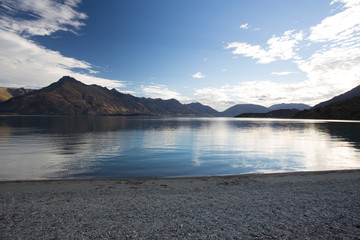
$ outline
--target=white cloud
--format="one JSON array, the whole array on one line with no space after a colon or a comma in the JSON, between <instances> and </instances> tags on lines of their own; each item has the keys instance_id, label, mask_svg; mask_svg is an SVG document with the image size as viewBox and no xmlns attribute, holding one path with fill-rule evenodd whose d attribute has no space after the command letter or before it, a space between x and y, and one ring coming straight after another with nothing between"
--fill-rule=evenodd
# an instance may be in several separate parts
<instances>
[{"instance_id":1,"label":"white cloud","mask_svg":"<svg viewBox=\"0 0 360 240\"><path fill-rule=\"evenodd\" d=\"M246 102L268 106L278 103L296 103L300 102L313 105L349 90L360 84L360 47L356 45L351 47L335 47L316 52L308 60L297 61L299 69L307 74L307 79L303 81L299 82L286 83L266 81L254 81L242 82L235 85L226 85L216 88L206 87L195 91L195 95L202 103L207 104L221 111L233 105ZM285 75L295 73L293 72L274 72L271 74L280 75Z\"/></svg>"},{"instance_id":2,"label":"white cloud","mask_svg":"<svg viewBox=\"0 0 360 240\"><path fill-rule=\"evenodd\" d=\"M134 95L135 94L137 93L135 91L127 90L121 90L121 93Z\"/></svg>"},{"instance_id":3,"label":"white cloud","mask_svg":"<svg viewBox=\"0 0 360 240\"><path fill-rule=\"evenodd\" d=\"M3 86L20 86L36 88L37 87L43 87L57 80L65 75L69 75L87 84L96 84L112 88L117 88L124 87L125 82L100 78L91 75L97 73L91 64L85 61L63 56L60 52L49 50L28 39L30 37L36 35L49 35L59 30L75 32L84 25L83 20L87 18L86 14L76 11L76 8L82 0L70 0L60 1L44 0L40 1L36 0L28 0L24 1L16 0L2 0L0 4L4 14L0 16L0 84ZM76 68L81 71L75 71Z\"/></svg>"},{"instance_id":4,"label":"white cloud","mask_svg":"<svg viewBox=\"0 0 360 240\"><path fill-rule=\"evenodd\" d=\"M315 85L311 82L307 81L300 83L290 83L286 84L267 81L251 81L247 82L242 82L235 85L224 85L218 88L208 87L196 90L194 95L204 104L209 105L220 111L222 111L236 104L245 103L259 104L260 105L268 106L279 103L296 103L301 102L313 105L317 104L319 96L323 94L322 89Z\"/></svg>"},{"instance_id":5,"label":"white cloud","mask_svg":"<svg viewBox=\"0 0 360 240\"><path fill-rule=\"evenodd\" d=\"M314 42L324 42L328 41L343 42L347 42L354 39L359 40L360 23L360 19L359 15L360 11L360 1L356 0L336 0L330 3L332 4L339 3L343 4L343 11L336 14L332 16L326 18L319 24L315 26L310 29L311 33L310 34L309 39Z\"/></svg>"},{"instance_id":6,"label":"white cloud","mask_svg":"<svg viewBox=\"0 0 360 240\"><path fill-rule=\"evenodd\" d=\"M84 25L83 20L87 18L86 14L74 10L81 1L82 0L66 0L61 2L50 0L25 0L27 1L19 0L3 0L0 4L0 6L6 10L7 14L0 17L0 24L2 29L7 30L11 32L15 32L19 34L32 36L35 35L49 35L59 30L68 31L72 31L80 29L80 27ZM19 17L19 12L22 16L26 15L26 17Z\"/></svg>"},{"instance_id":7,"label":"white cloud","mask_svg":"<svg viewBox=\"0 0 360 240\"><path fill-rule=\"evenodd\" d=\"M124 82L105 79L91 76L90 73L93 72L91 64L73 58L65 57L58 52L50 50L40 46L33 42L17 35L17 34L0 30L0 73L1 71L0 82L2 86L14 86L39 87L43 87L57 80L65 75L70 75L83 82L89 84L97 84L112 88L124 87ZM81 69L89 73L87 74L82 74L72 71L73 68Z\"/></svg>"},{"instance_id":8,"label":"white cloud","mask_svg":"<svg viewBox=\"0 0 360 240\"><path fill-rule=\"evenodd\" d=\"M299 58L295 51L294 51L298 45L301 40L303 40L303 32L294 33L294 30L290 30L285 32L282 36L278 37L274 36L267 41L267 46L263 47L259 45L252 45L247 43L241 42L234 42L227 44L229 45L224 48L229 49L234 49L231 53L238 55L242 55L247 57L251 57L258 60L257 63L270 63L275 61L279 59L282 60L297 59Z\"/></svg>"},{"instance_id":9,"label":"white cloud","mask_svg":"<svg viewBox=\"0 0 360 240\"><path fill-rule=\"evenodd\" d=\"M201 79L206 77L207 76L201 73L202 72L198 72L192 75L193 78Z\"/></svg>"},{"instance_id":10,"label":"white cloud","mask_svg":"<svg viewBox=\"0 0 360 240\"><path fill-rule=\"evenodd\" d=\"M328 50L318 52L314 54L307 60L298 62L299 68L306 73L309 80L317 87L323 90L328 97L336 95L348 90L360 84L360 46L354 46L352 47L335 47Z\"/></svg>"},{"instance_id":11,"label":"white cloud","mask_svg":"<svg viewBox=\"0 0 360 240\"><path fill-rule=\"evenodd\" d=\"M281 72L271 72L271 75L285 76L288 75L296 73L297 72L290 72L285 71Z\"/></svg>"},{"instance_id":12,"label":"white cloud","mask_svg":"<svg viewBox=\"0 0 360 240\"><path fill-rule=\"evenodd\" d=\"M141 88L141 92L146 96L152 98L171 99L173 98L183 102L186 102L190 100L190 99L186 97L175 91L170 90L164 85L160 85L152 84L154 85L146 86L142 85Z\"/></svg>"},{"instance_id":13,"label":"white cloud","mask_svg":"<svg viewBox=\"0 0 360 240\"><path fill-rule=\"evenodd\" d=\"M217 110L222 111L233 105L237 104L239 99L234 99L233 101L230 97L232 96L227 95L227 91L226 90L210 87L206 87L199 89L195 90L194 94L197 99L196 101L198 101L202 103L203 104L208 105L216 109Z\"/></svg>"},{"instance_id":14,"label":"white cloud","mask_svg":"<svg viewBox=\"0 0 360 240\"><path fill-rule=\"evenodd\" d=\"M244 23L246 24L242 24L240 27L240 29L248 29L249 28L248 23Z\"/></svg>"},{"instance_id":15,"label":"white cloud","mask_svg":"<svg viewBox=\"0 0 360 240\"><path fill-rule=\"evenodd\" d=\"M235 48L232 53L234 54L243 55L247 57L251 57L255 59L258 59L258 63L268 63L272 62L276 60L274 57L269 55L265 49L258 45L253 45L246 43L238 42L234 42L229 44L226 48L226 49Z\"/></svg>"},{"instance_id":16,"label":"white cloud","mask_svg":"<svg viewBox=\"0 0 360 240\"><path fill-rule=\"evenodd\" d=\"M335 0L331 4L342 3L342 11L323 19L321 23L311 28L308 39L317 43L322 43L322 47L309 58L301 61L296 61L300 70L304 71L307 75L309 81L323 91L319 94L319 98L325 99L344 92L360 84L360 20L359 16L360 8L360 2L352 0Z\"/></svg>"},{"instance_id":17,"label":"white cloud","mask_svg":"<svg viewBox=\"0 0 360 240\"><path fill-rule=\"evenodd\" d=\"M282 36L278 37L274 36L268 40L265 46L239 42L230 43L226 48L233 49L233 54L240 55L257 59L257 63L268 63L280 60L289 60L298 66L298 68L306 74L307 78L300 82L294 83L276 83L268 81L252 81L240 83L234 86L225 85L219 88L215 89L206 88L198 90L196 93L198 97L205 98L204 94L209 90L216 91L215 95L226 96L227 99L222 99L218 102L214 102L213 106L223 106L229 98L237 102L245 102L272 105L273 103L286 102L302 102L313 105L349 90L354 87L360 84L360 20L359 16L360 8L360 0L335 0L330 5L338 4L342 7L337 9L336 13L325 18L318 24L308 30L301 31L296 33L294 30L286 31ZM308 58L300 57L300 53L303 46L308 52L310 48L315 50ZM272 72L272 75L284 76L295 72ZM215 100L208 99L204 99L210 102Z\"/></svg>"}]
</instances>

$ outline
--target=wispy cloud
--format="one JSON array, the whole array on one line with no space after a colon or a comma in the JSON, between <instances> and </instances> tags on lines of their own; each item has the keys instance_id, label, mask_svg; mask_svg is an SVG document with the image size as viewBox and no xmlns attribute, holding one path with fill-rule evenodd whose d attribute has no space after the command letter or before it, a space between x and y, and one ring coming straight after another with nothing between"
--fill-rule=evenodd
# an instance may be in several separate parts
<instances>
[{"instance_id":1,"label":"wispy cloud","mask_svg":"<svg viewBox=\"0 0 360 240\"><path fill-rule=\"evenodd\" d=\"M287 30L281 37L274 36L268 40L265 47L258 45L252 45L248 43L240 42L233 42L228 44L225 48L228 49L235 49L231 52L234 54L253 58L258 60L257 63L269 63L273 62L277 60L281 60L298 59L298 56L295 50L301 40L303 40L303 34L301 31L294 34L294 30Z\"/></svg>"},{"instance_id":2,"label":"wispy cloud","mask_svg":"<svg viewBox=\"0 0 360 240\"><path fill-rule=\"evenodd\" d=\"M300 70L304 71L307 75L310 82L322 89L325 95L335 95L348 90L360 84L360 20L359 16L360 8L360 2L352 0L335 0L330 4L340 4L342 11L339 12L322 20L320 24L318 24L310 29L310 34L308 39L315 43L322 44L320 49L315 52L308 59L296 62Z\"/></svg>"},{"instance_id":3,"label":"wispy cloud","mask_svg":"<svg viewBox=\"0 0 360 240\"><path fill-rule=\"evenodd\" d=\"M296 73L297 72L290 72L285 71L281 72L271 72L271 75L285 76L288 75Z\"/></svg>"},{"instance_id":4,"label":"wispy cloud","mask_svg":"<svg viewBox=\"0 0 360 240\"><path fill-rule=\"evenodd\" d=\"M227 84L217 88L207 87L195 90L194 94L200 102L211 106L220 111L222 111L236 104L245 103L250 103L268 106L279 103L293 103L302 102L311 105L317 104L319 98L323 97L324 92L317 84L310 81L306 81L301 83L289 83L285 84L268 81L251 81L247 82L242 82L235 85L231 85Z\"/></svg>"},{"instance_id":5,"label":"wispy cloud","mask_svg":"<svg viewBox=\"0 0 360 240\"><path fill-rule=\"evenodd\" d=\"M43 87L57 80L62 76L66 75L70 75L87 84L98 84L113 88L117 88L124 87L125 82L105 79L92 76L91 75L93 68L91 64L87 62L63 56L59 52L50 50L38 45L37 44L14 33L4 31L0 29L0 70L1 74L0 79L1 85L8 86ZM73 71L73 69L80 69L89 73L81 74Z\"/></svg>"},{"instance_id":6,"label":"wispy cloud","mask_svg":"<svg viewBox=\"0 0 360 240\"><path fill-rule=\"evenodd\" d=\"M332 16L326 18L319 24L315 26L310 29L311 33L310 34L309 39L314 42L320 42L333 41L337 43L344 44L348 44L349 42L353 42L354 39L359 40L360 23L360 19L359 15L360 11L360 1L356 0L335 0L331 2L331 5L338 4L338 3L343 5L342 7L343 11L336 14Z\"/></svg>"},{"instance_id":7,"label":"wispy cloud","mask_svg":"<svg viewBox=\"0 0 360 240\"><path fill-rule=\"evenodd\" d=\"M192 75L193 78L201 79L206 77L207 76L201 73L202 72L198 72Z\"/></svg>"},{"instance_id":8,"label":"wispy cloud","mask_svg":"<svg viewBox=\"0 0 360 240\"><path fill-rule=\"evenodd\" d=\"M265 64L281 60L289 60L308 76L304 81L296 83L275 83L267 81L257 82L257 81L241 83L236 86L228 87L225 85L216 91L236 101L241 101L259 103L266 101L268 103L300 101L311 105L327 99L344 92L360 84L360 20L359 16L360 8L360 2L356 0L335 0L330 4L340 6L334 14L325 18L318 24L306 30L296 32L293 30L286 31L281 37L274 36L269 39L264 46L240 42L229 43L226 49L233 49L233 54L240 56L250 57L257 60L257 63ZM309 50L308 46L312 46L313 52L308 58L301 56L301 50L306 47L307 54ZM272 72L272 75L285 76L294 72ZM197 92L197 96L204 97L203 93L209 89L202 89Z\"/></svg>"},{"instance_id":9,"label":"wispy cloud","mask_svg":"<svg viewBox=\"0 0 360 240\"><path fill-rule=\"evenodd\" d=\"M76 11L76 7L82 0L67 0L63 1L43 0L40 1L36 0L3 0L0 4L1 10L5 13L1 15L0 24L2 29L17 33L23 35L27 35L31 36L36 35L49 35L59 30L68 31L74 31L85 25L83 20L87 18L87 14Z\"/></svg>"},{"instance_id":10,"label":"wispy cloud","mask_svg":"<svg viewBox=\"0 0 360 240\"><path fill-rule=\"evenodd\" d=\"M244 23L246 24L242 24L240 27L240 29L248 29L249 27L248 23Z\"/></svg>"},{"instance_id":11,"label":"wispy cloud","mask_svg":"<svg viewBox=\"0 0 360 240\"><path fill-rule=\"evenodd\" d=\"M97 72L92 65L88 62L69 57L64 56L59 52L47 49L33 41L29 40L30 36L41 35L50 35L55 32L62 30L76 33L84 24L83 20L87 19L87 15L76 10L80 0L70 0L60 1L44 0L40 1L34 0L28 0L24 1L16 0L4 0L0 2L0 9L1 13L0 20L0 85L10 86L43 87L55 81L64 75L70 75L87 84L98 84L103 86L119 88L124 86L125 82L100 78L93 76Z\"/></svg>"},{"instance_id":12,"label":"wispy cloud","mask_svg":"<svg viewBox=\"0 0 360 240\"><path fill-rule=\"evenodd\" d=\"M152 84L152 85L147 86L141 85L141 92L146 96L152 98L171 99L173 98L183 102L189 101L190 99L186 97L175 91L169 90L167 86L163 85Z\"/></svg>"}]
</instances>

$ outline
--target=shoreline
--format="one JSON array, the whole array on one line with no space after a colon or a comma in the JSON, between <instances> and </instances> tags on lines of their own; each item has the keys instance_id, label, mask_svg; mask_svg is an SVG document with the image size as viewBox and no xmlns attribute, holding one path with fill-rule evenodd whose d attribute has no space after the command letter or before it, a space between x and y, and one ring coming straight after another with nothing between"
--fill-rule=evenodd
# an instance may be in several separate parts
<instances>
[{"instance_id":1,"label":"shoreline","mask_svg":"<svg viewBox=\"0 0 360 240\"><path fill-rule=\"evenodd\" d=\"M199 180L205 178L224 178L243 177L247 177L278 176L299 175L303 176L308 174L312 175L313 174L318 174L323 175L321 174L336 173L346 173L359 172L360 175L360 169L344 169L340 170L324 170L304 171L282 172L271 172L255 173L251 173L224 175L218 175L210 176L212 175L198 176L190 176L168 177L135 177L103 178L60 178L38 179L29 179L7 180L0 180L0 188L1 184L14 183L42 182L63 182L70 181L72 182L77 181L81 182L84 181L88 181L92 182L97 181L110 181L141 180L145 180L143 181L152 180L175 180L190 179Z\"/></svg>"},{"instance_id":2,"label":"shoreline","mask_svg":"<svg viewBox=\"0 0 360 240\"><path fill-rule=\"evenodd\" d=\"M360 170L338 170L334 171L294 172L216 176L206 177L158 178L81 179L0 181L0 239L24 238L33 239L76 239L80 238L91 239L101 238L114 239L267 239L275 238L288 239L332 239L336 238L349 239L356 239L360 234Z\"/></svg>"}]
</instances>

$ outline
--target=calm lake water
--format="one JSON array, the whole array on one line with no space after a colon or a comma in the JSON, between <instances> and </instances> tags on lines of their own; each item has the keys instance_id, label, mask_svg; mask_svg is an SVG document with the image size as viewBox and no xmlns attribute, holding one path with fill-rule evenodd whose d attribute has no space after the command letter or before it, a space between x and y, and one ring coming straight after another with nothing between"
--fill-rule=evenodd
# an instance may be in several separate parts
<instances>
[{"instance_id":1,"label":"calm lake water","mask_svg":"<svg viewBox=\"0 0 360 240\"><path fill-rule=\"evenodd\" d=\"M199 176L273 172L302 171L346 169L360 169L360 122L348 122L305 120L273 120L218 118L146 118L124 117L38 117L0 116L0 180L70 178L95 178Z\"/></svg>"}]
</instances>

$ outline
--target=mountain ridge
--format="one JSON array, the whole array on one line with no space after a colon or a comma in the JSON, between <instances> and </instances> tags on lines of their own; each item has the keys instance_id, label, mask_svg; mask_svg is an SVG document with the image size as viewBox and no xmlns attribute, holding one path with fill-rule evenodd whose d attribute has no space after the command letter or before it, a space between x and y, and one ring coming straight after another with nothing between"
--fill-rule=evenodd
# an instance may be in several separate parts
<instances>
[{"instance_id":1,"label":"mountain ridge","mask_svg":"<svg viewBox=\"0 0 360 240\"><path fill-rule=\"evenodd\" d=\"M184 105L188 107L191 109L195 112L202 115L203 116L210 116L208 117L215 116L220 116L220 112L210 107L211 106L204 105L198 102L192 102L194 103L186 104Z\"/></svg>"},{"instance_id":2,"label":"mountain ridge","mask_svg":"<svg viewBox=\"0 0 360 240\"><path fill-rule=\"evenodd\" d=\"M360 85L342 94L336 96L326 101L320 103L312 107L314 109L320 107L324 107L333 103L345 100L358 96L360 96Z\"/></svg>"},{"instance_id":3,"label":"mountain ridge","mask_svg":"<svg viewBox=\"0 0 360 240\"><path fill-rule=\"evenodd\" d=\"M292 118L296 113L300 112L300 110L293 108L295 109L283 109L273 110L266 113L244 113L236 116L234 117L241 118Z\"/></svg>"},{"instance_id":4,"label":"mountain ridge","mask_svg":"<svg viewBox=\"0 0 360 240\"><path fill-rule=\"evenodd\" d=\"M240 114L245 113L265 113L269 111L269 109L261 105L253 104L238 104L231 107L220 113L220 116L225 117L234 117Z\"/></svg>"},{"instance_id":5,"label":"mountain ridge","mask_svg":"<svg viewBox=\"0 0 360 240\"><path fill-rule=\"evenodd\" d=\"M261 105L251 104L238 104L231 107L222 112L216 110L199 102L187 104L183 104L175 99L170 99L166 100L141 97L137 97L130 94L122 93L115 89L110 89L93 84L87 85L69 76L65 76L55 82L39 90L32 90L20 88L9 92L7 88L1 87L5 95L9 99L0 103L0 114L48 115L138 115L161 116L191 116L214 117L234 117L243 114L242 116L267 117L289 117L293 111L295 118L321 118L319 117L342 119L348 118L353 119L359 110L357 102L360 98L356 98L360 93L360 85L345 93L339 95L327 101L317 104L312 109L302 111L292 110L294 106L301 110L301 107L308 108L309 106L301 103L275 104L268 108ZM345 98L345 100L339 101L336 100ZM329 113L337 110L337 113ZM350 116L346 111L351 112ZM321 104L325 104L324 108ZM342 109L346 109L345 113Z\"/></svg>"},{"instance_id":6,"label":"mountain ridge","mask_svg":"<svg viewBox=\"0 0 360 240\"><path fill-rule=\"evenodd\" d=\"M330 104L323 107L319 107L306 110L296 113L292 118L301 119L325 119L348 120L360 120L360 96L354 96L356 97L348 98L345 100L334 102Z\"/></svg>"},{"instance_id":7,"label":"mountain ridge","mask_svg":"<svg viewBox=\"0 0 360 240\"><path fill-rule=\"evenodd\" d=\"M290 109L295 109L302 110L309 109L312 107L310 106L305 104L299 103L283 103L279 104L275 104L269 107L269 108L271 111L275 110Z\"/></svg>"},{"instance_id":8,"label":"mountain ridge","mask_svg":"<svg viewBox=\"0 0 360 240\"><path fill-rule=\"evenodd\" d=\"M160 99L140 98L127 94L121 93L114 89L110 90L105 87L94 85L87 85L69 76L64 76L59 80L41 89L30 92L21 96L11 98L4 102L0 103L0 111L4 114L11 113L30 115L156 115L187 116L197 116L196 112L186 106L175 99L164 100Z\"/></svg>"}]
</instances>

